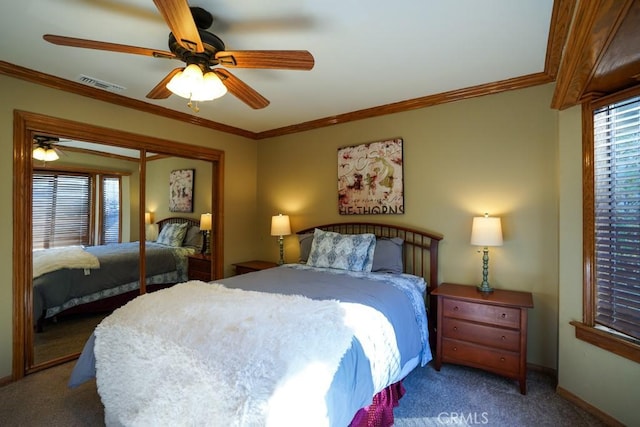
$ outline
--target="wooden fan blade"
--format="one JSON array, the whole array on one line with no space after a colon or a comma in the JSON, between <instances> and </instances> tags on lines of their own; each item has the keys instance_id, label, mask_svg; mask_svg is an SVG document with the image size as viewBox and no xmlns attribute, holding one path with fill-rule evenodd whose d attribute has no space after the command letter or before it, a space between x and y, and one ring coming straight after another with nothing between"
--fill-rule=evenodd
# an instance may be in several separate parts
<instances>
[{"instance_id":1,"label":"wooden fan blade","mask_svg":"<svg viewBox=\"0 0 640 427\"><path fill-rule=\"evenodd\" d=\"M177 41L181 46L190 51L198 53L204 52L204 48L197 28L193 19L192 13L186 0L154 0L154 2Z\"/></svg>"},{"instance_id":2,"label":"wooden fan blade","mask_svg":"<svg viewBox=\"0 0 640 427\"><path fill-rule=\"evenodd\" d=\"M226 70L221 68L212 69L219 77L230 92L239 99L254 109L259 109L264 108L269 105L269 101L241 80Z\"/></svg>"},{"instance_id":3,"label":"wooden fan blade","mask_svg":"<svg viewBox=\"0 0 640 427\"><path fill-rule=\"evenodd\" d=\"M183 70L183 68L177 68L168 73L146 96L147 98L154 99L165 99L169 97L172 93L166 86L173 77L179 72Z\"/></svg>"},{"instance_id":4,"label":"wooden fan blade","mask_svg":"<svg viewBox=\"0 0 640 427\"><path fill-rule=\"evenodd\" d=\"M300 50L283 51L273 50L249 50L245 51L221 51L216 53L215 58L222 65L226 67L251 68L279 69L302 70L311 70L314 65L314 58L308 51Z\"/></svg>"},{"instance_id":5,"label":"wooden fan blade","mask_svg":"<svg viewBox=\"0 0 640 427\"><path fill-rule=\"evenodd\" d=\"M174 59L177 57L172 53L167 51L138 47L113 43L96 41L76 38L54 35L48 34L44 34L43 39L51 43L58 45L83 48L109 51L123 53L142 55L150 56L160 58Z\"/></svg>"}]
</instances>

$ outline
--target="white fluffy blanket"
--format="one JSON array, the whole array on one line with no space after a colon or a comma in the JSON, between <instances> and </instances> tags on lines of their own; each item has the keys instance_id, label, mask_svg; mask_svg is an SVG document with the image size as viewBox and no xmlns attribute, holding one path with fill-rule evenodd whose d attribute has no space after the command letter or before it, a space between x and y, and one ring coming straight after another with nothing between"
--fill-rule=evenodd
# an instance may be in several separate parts
<instances>
[{"instance_id":1,"label":"white fluffy blanket","mask_svg":"<svg viewBox=\"0 0 640 427\"><path fill-rule=\"evenodd\" d=\"M98 258L94 255L86 251L80 246L65 247L55 248L33 251L33 277L35 278L50 272L65 268L92 269L100 268L100 264Z\"/></svg>"},{"instance_id":2,"label":"white fluffy blanket","mask_svg":"<svg viewBox=\"0 0 640 427\"><path fill-rule=\"evenodd\" d=\"M335 301L316 301L300 296L288 296L230 289L221 285L192 281L139 297L117 310L97 327L95 346L98 390L105 408L106 425L147 426L205 425L224 426L288 426L294 420L305 425L329 425L325 397L343 355L351 344L353 333L346 319L345 308Z\"/></svg>"}]
</instances>

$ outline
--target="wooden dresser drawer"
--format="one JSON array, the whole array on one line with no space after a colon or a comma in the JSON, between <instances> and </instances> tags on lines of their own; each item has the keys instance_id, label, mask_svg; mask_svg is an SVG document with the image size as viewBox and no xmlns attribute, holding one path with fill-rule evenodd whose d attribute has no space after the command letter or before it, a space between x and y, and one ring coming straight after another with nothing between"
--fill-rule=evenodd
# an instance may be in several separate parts
<instances>
[{"instance_id":1,"label":"wooden dresser drawer","mask_svg":"<svg viewBox=\"0 0 640 427\"><path fill-rule=\"evenodd\" d=\"M519 351L520 347L520 331L498 327L469 322L453 318L444 318L441 331L444 338L456 339L511 351Z\"/></svg>"},{"instance_id":2,"label":"wooden dresser drawer","mask_svg":"<svg viewBox=\"0 0 640 427\"><path fill-rule=\"evenodd\" d=\"M211 273L211 258L209 255L199 254L195 254L188 257L188 280L199 280L207 282L212 280Z\"/></svg>"},{"instance_id":3,"label":"wooden dresser drawer","mask_svg":"<svg viewBox=\"0 0 640 427\"><path fill-rule=\"evenodd\" d=\"M188 272L188 276L189 280L198 280L207 282L211 280L211 276L210 272L206 272L194 270L189 270Z\"/></svg>"},{"instance_id":4,"label":"wooden dresser drawer","mask_svg":"<svg viewBox=\"0 0 640 427\"><path fill-rule=\"evenodd\" d=\"M438 298L437 334L437 345L435 361L435 369L439 371L443 362L460 364L482 369L518 380L521 394L526 394L527 310L533 307L532 293L496 289L490 293L479 292L475 286L444 283L430 293Z\"/></svg>"},{"instance_id":5,"label":"wooden dresser drawer","mask_svg":"<svg viewBox=\"0 0 640 427\"><path fill-rule=\"evenodd\" d=\"M489 348L468 343L467 342L443 338L442 341L442 361L445 362L459 363L489 370L508 376L515 376L519 375L520 354Z\"/></svg>"},{"instance_id":6,"label":"wooden dresser drawer","mask_svg":"<svg viewBox=\"0 0 640 427\"><path fill-rule=\"evenodd\" d=\"M444 299L442 308L444 317L449 317L499 325L519 329L520 327L520 309L486 304L481 304L452 299Z\"/></svg>"}]
</instances>

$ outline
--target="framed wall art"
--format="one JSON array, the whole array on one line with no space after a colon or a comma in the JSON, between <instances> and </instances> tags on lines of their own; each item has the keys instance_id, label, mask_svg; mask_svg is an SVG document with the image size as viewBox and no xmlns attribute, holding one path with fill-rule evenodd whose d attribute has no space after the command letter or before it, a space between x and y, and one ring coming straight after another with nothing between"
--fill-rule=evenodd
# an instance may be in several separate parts
<instances>
[{"instance_id":1,"label":"framed wall art","mask_svg":"<svg viewBox=\"0 0 640 427\"><path fill-rule=\"evenodd\" d=\"M386 140L339 148L338 153L338 207L340 215L387 214L404 214L403 169L403 142L401 138Z\"/></svg>"},{"instance_id":2,"label":"framed wall art","mask_svg":"<svg viewBox=\"0 0 640 427\"><path fill-rule=\"evenodd\" d=\"M182 212L189 213L193 212L193 197L195 173L195 169L182 169L171 171L169 181L169 210L172 212Z\"/></svg>"}]
</instances>

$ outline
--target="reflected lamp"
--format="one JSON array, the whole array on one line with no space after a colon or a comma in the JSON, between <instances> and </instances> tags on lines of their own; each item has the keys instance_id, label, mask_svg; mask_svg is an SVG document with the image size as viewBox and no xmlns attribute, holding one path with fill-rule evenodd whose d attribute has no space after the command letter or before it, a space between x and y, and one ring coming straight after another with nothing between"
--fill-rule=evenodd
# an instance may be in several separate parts
<instances>
[{"instance_id":1,"label":"reflected lamp","mask_svg":"<svg viewBox=\"0 0 640 427\"><path fill-rule=\"evenodd\" d=\"M210 236L212 228L212 213L205 213L201 214L200 221L200 229L204 234L203 244L202 248L201 253L206 254L211 254L210 245Z\"/></svg>"}]
</instances>

